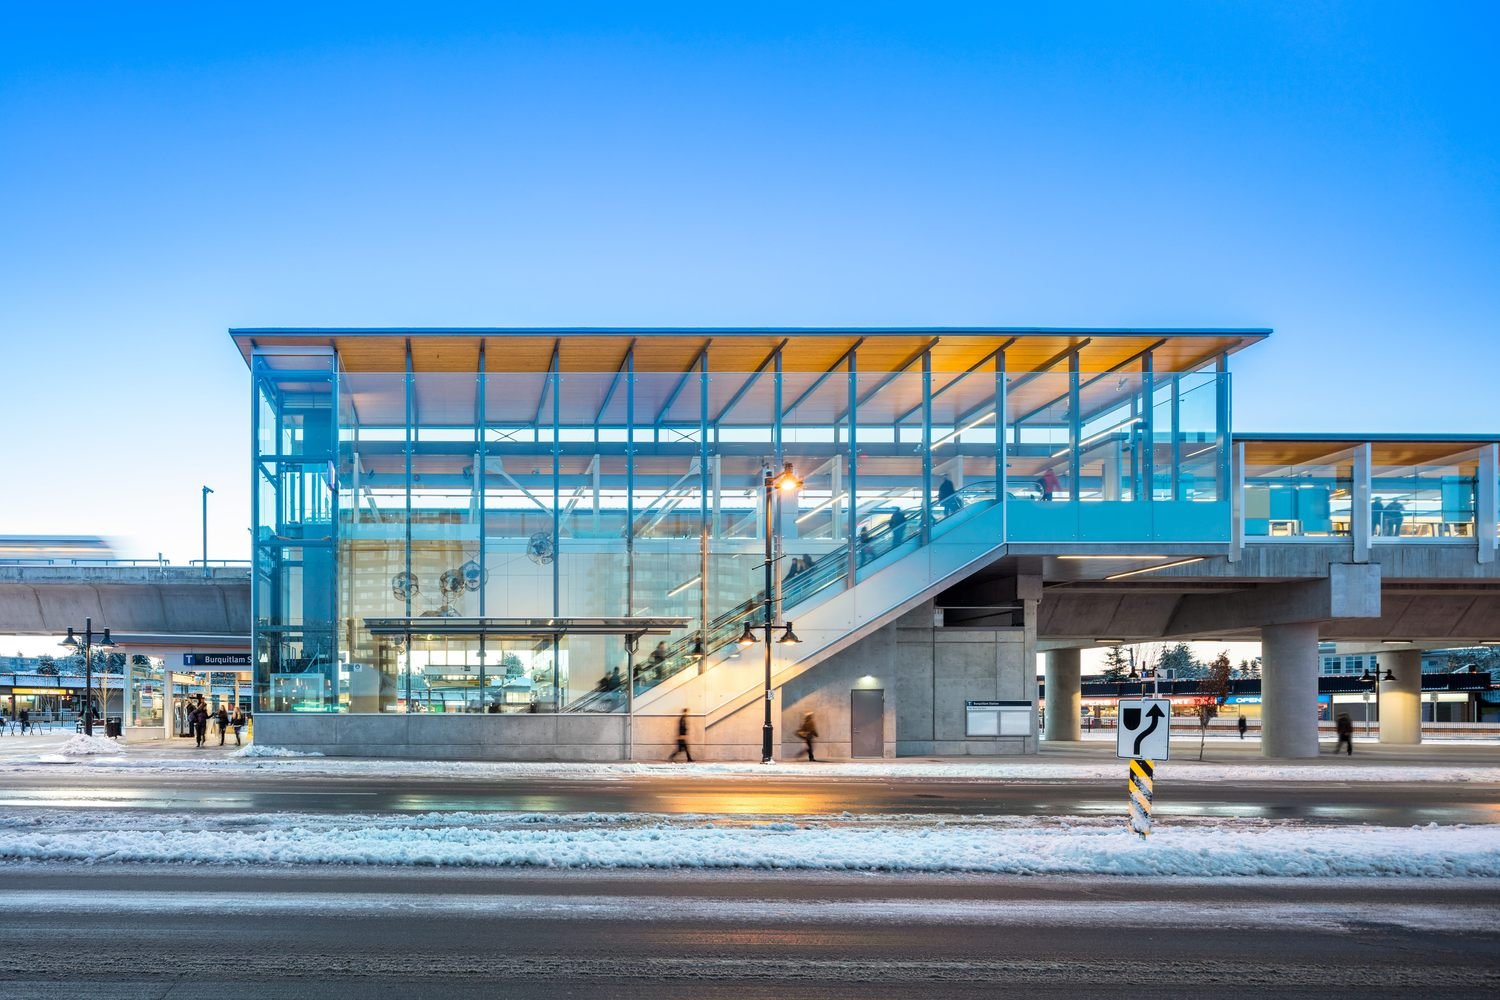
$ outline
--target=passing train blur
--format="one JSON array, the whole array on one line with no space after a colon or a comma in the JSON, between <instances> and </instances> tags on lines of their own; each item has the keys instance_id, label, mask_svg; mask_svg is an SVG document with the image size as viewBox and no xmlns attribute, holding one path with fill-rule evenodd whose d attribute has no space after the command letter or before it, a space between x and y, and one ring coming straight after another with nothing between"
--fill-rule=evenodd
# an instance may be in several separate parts
<instances>
[{"instance_id":1,"label":"passing train blur","mask_svg":"<svg viewBox=\"0 0 1500 1000\"><path fill-rule=\"evenodd\" d=\"M64 564L113 560L118 557L110 540L97 536L43 535L0 535L0 564Z\"/></svg>"}]
</instances>

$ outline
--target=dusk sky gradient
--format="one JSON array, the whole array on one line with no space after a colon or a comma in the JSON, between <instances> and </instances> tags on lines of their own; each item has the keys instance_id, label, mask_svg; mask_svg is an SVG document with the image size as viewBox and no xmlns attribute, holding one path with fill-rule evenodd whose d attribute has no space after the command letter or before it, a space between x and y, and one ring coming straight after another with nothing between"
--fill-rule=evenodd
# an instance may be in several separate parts
<instances>
[{"instance_id":1,"label":"dusk sky gradient","mask_svg":"<svg viewBox=\"0 0 1500 1000\"><path fill-rule=\"evenodd\" d=\"M308 5L6 4L0 30L0 533L95 533L121 537L128 554L197 555L199 485L212 485L212 556L248 558L248 376L225 331L229 326L812 325L1274 326L1274 337L1234 359L1237 430L1494 433L1500 250L1500 9L1493 4L1267 3L806 5L436 4Z\"/></svg>"}]
</instances>

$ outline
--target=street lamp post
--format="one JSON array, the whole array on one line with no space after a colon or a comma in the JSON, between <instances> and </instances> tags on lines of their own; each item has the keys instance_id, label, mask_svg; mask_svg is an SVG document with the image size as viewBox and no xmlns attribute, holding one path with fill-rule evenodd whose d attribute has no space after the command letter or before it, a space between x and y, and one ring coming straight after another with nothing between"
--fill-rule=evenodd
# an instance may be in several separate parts
<instances>
[{"instance_id":1,"label":"street lamp post","mask_svg":"<svg viewBox=\"0 0 1500 1000\"><path fill-rule=\"evenodd\" d=\"M92 648L95 644L95 637L92 627L92 617L86 617L82 635L76 635L73 627L68 627L67 635L61 642L62 646L81 651L85 667L84 728L85 735L93 735L93 713L91 704L92 688ZM110 629L106 627L96 644L102 648L112 648L116 645L110 635ZM107 699L105 707L107 712Z\"/></svg>"},{"instance_id":2,"label":"street lamp post","mask_svg":"<svg viewBox=\"0 0 1500 1000\"><path fill-rule=\"evenodd\" d=\"M215 492L205 484L202 488L202 539L203 575L206 579L210 575L208 556L207 511L208 495Z\"/></svg>"},{"instance_id":3,"label":"street lamp post","mask_svg":"<svg viewBox=\"0 0 1500 1000\"><path fill-rule=\"evenodd\" d=\"M1377 664L1373 674L1369 668L1365 668L1359 678L1360 682L1373 684L1375 698L1376 718L1377 722L1380 717L1380 683L1385 682L1391 682L1396 679L1392 671L1388 668L1381 674ZM1365 707L1366 736L1370 736L1370 719L1367 700Z\"/></svg>"},{"instance_id":4,"label":"street lamp post","mask_svg":"<svg viewBox=\"0 0 1500 1000\"><path fill-rule=\"evenodd\" d=\"M765 589L763 605L765 656L764 661L764 706L762 764L772 763L774 731L772 716L772 634L775 616L775 586L776 560L773 537L775 497L778 491L794 492L804 484L794 473L792 463L786 462L780 474L774 473L768 464L764 471L765 540ZM780 642L784 644L799 642L788 621ZM743 646L755 643L748 620L739 643Z\"/></svg>"}]
</instances>

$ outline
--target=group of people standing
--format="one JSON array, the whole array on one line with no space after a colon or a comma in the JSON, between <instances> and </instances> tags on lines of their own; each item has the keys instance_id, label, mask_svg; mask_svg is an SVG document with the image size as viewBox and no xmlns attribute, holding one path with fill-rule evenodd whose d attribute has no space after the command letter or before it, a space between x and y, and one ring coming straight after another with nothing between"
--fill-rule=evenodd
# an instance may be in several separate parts
<instances>
[{"instance_id":1,"label":"group of people standing","mask_svg":"<svg viewBox=\"0 0 1500 1000\"><path fill-rule=\"evenodd\" d=\"M188 720L195 742L196 748L202 748L206 743L209 721L213 720L220 736L219 745L225 746L227 733L232 730L236 740L236 745L242 745L241 735L247 723L247 717L242 707L236 706L232 714L223 704L215 711L210 711L203 695L199 692L189 707Z\"/></svg>"},{"instance_id":2,"label":"group of people standing","mask_svg":"<svg viewBox=\"0 0 1500 1000\"><path fill-rule=\"evenodd\" d=\"M1371 502L1372 531L1373 535L1393 537L1399 536L1404 522L1405 509L1399 500L1392 500L1387 504L1377 498Z\"/></svg>"}]
</instances>

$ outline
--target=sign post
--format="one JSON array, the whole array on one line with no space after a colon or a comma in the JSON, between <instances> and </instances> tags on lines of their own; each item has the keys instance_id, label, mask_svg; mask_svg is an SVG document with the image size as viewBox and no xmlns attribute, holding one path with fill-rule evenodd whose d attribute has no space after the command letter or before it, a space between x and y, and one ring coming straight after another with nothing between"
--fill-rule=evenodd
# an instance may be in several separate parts
<instances>
[{"instance_id":1,"label":"sign post","mask_svg":"<svg viewBox=\"0 0 1500 1000\"><path fill-rule=\"evenodd\" d=\"M1171 700L1159 698L1119 699L1117 706L1117 758L1130 760L1128 775L1130 828L1144 839L1151 831L1151 809L1154 787L1154 761L1169 759Z\"/></svg>"}]
</instances>

